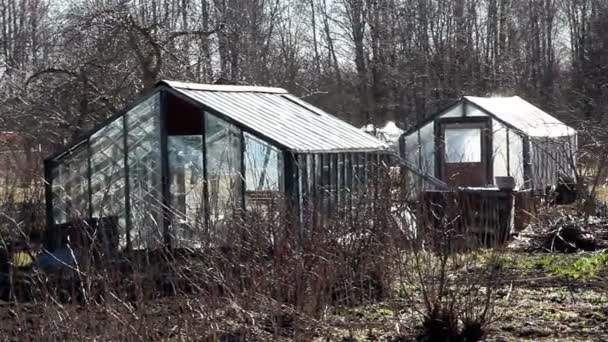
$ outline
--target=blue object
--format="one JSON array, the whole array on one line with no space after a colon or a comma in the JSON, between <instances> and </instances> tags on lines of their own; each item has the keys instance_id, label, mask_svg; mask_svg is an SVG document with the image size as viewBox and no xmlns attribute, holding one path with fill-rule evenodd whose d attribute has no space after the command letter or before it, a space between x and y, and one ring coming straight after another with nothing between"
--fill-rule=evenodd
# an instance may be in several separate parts
<instances>
[{"instance_id":1,"label":"blue object","mask_svg":"<svg viewBox=\"0 0 608 342\"><path fill-rule=\"evenodd\" d=\"M64 246L52 252L46 252L37 258L35 265L38 268L44 271L52 271L60 269L66 267L72 267L76 265L75 255L77 251L67 246Z\"/></svg>"}]
</instances>

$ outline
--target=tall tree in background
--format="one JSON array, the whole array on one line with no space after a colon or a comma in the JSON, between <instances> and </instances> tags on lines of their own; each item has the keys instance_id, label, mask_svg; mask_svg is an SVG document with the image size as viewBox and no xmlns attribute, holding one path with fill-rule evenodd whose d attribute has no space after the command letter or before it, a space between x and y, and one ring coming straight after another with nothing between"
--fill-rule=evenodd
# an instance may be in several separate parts
<instances>
[{"instance_id":1,"label":"tall tree in background","mask_svg":"<svg viewBox=\"0 0 608 342\"><path fill-rule=\"evenodd\" d=\"M0 82L1 129L15 131L50 149L65 143L121 108L139 94L148 91L162 78L208 83L223 78L237 83L281 86L357 125L395 120L406 128L462 95L517 94L568 119L577 117L602 122L607 104L608 2L596 0L292 0L76 0L60 4L50 0L0 0Z\"/></svg>"},{"instance_id":2,"label":"tall tree in background","mask_svg":"<svg viewBox=\"0 0 608 342\"><path fill-rule=\"evenodd\" d=\"M580 110L583 117L588 120L592 119L602 123L605 119L605 109L608 105L608 34L608 3L600 0L573 0L565 3L565 9L570 31L571 53L571 95L576 107Z\"/></svg>"}]
</instances>

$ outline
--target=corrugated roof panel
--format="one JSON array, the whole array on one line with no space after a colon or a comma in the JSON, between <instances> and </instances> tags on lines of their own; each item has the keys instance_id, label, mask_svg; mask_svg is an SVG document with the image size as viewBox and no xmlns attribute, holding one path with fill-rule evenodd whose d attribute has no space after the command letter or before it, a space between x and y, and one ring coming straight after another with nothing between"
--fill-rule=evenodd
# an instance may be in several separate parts
<instances>
[{"instance_id":1,"label":"corrugated roof panel","mask_svg":"<svg viewBox=\"0 0 608 342\"><path fill-rule=\"evenodd\" d=\"M520 130L531 137L552 137L567 136L576 134L576 130L570 127L537 107L517 96L511 97L479 97L465 96L466 99Z\"/></svg>"},{"instance_id":2,"label":"corrugated roof panel","mask_svg":"<svg viewBox=\"0 0 608 342\"><path fill-rule=\"evenodd\" d=\"M207 91L230 92L255 92L268 93L285 94L289 94L286 90L281 88L267 87L252 86L230 85L217 85L203 84L173 81L163 80L165 81L160 82L168 85L173 88L177 88L195 90Z\"/></svg>"},{"instance_id":3,"label":"corrugated roof panel","mask_svg":"<svg viewBox=\"0 0 608 342\"><path fill-rule=\"evenodd\" d=\"M383 142L345 122L291 95L277 91L269 92L267 88L247 87L247 91L213 90L207 87L173 82L164 82L183 94L204 105L217 111L273 140L296 152L304 153L321 152L360 151L370 151L387 150L388 146Z\"/></svg>"}]
</instances>

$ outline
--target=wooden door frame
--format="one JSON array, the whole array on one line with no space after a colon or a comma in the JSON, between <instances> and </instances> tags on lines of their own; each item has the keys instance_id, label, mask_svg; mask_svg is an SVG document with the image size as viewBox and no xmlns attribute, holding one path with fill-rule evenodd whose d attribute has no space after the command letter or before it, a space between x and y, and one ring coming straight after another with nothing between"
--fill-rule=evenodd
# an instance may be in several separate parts
<instances>
[{"instance_id":1,"label":"wooden door frame","mask_svg":"<svg viewBox=\"0 0 608 342\"><path fill-rule=\"evenodd\" d=\"M477 116L473 117L458 117L440 118L434 121L435 158L435 173L438 179L444 180L444 166L445 162L444 149L444 129L445 125L456 124L468 125L472 124L481 127L481 135L482 139L481 150L481 162L486 165L486 184L494 184L493 175L493 141L492 118L488 116Z\"/></svg>"}]
</instances>

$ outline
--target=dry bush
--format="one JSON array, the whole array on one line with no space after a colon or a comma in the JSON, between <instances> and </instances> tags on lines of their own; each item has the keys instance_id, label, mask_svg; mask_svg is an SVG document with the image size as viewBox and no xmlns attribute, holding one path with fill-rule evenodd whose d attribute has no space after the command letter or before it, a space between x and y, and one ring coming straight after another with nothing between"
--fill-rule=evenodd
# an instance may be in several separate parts
<instances>
[{"instance_id":1,"label":"dry bush","mask_svg":"<svg viewBox=\"0 0 608 342\"><path fill-rule=\"evenodd\" d=\"M278 198L270 209L237 212L232 219L212 227L199 241L203 248L177 248L124 252L102 261L94 240L102 235L86 222L76 228L89 235L72 241L78 262L52 274L13 270L28 279L31 285L11 283L11 288L25 288L29 295L11 298L15 304L2 312L16 324L3 328L5 336L28 337L32 339L77 340L96 338L107 340L160 340L174 337L181 340L222 340L241 339L252 340L285 339L308 340L313 337L331 334L321 321L329 308L337 306L351 306L374 302L389 295L392 283L392 264L385 246L395 224L389 226L378 197L362 195L356 210L329 215L321 213L319 207L327 203L314 203L301 215L297 215Z\"/></svg>"},{"instance_id":2,"label":"dry bush","mask_svg":"<svg viewBox=\"0 0 608 342\"><path fill-rule=\"evenodd\" d=\"M402 214L410 209L392 181L378 183L358 196L352 210L334 210L323 196L310 200L301 212L294 211L285 199L278 198L262 210L236 211L232 218L201 232L197 248L179 247L140 251L121 252L108 259L100 259L93 242L74 253L79 255L78 263L59 273L13 271L30 280L27 294L1 310L3 318L15 323L1 328L3 336L17 339L46 340L84 340L89 339L139 341L145 340L216 341L311 340L315 338L331 338L336 332L326 319L340 308L359 307L388 299L417 310L426 340L476 340L495 316L493 308L496 298L494 290L499 252L473 253L473 247L455 246L449 243L460 238L463 233L448 219L440 226ZM94 227L83 227L90 241L99 236Z\"/></svg>"},{"instance_id":3,"label":"dry bush","mask_svg":"<svg viewBox=\"0 0 608 342\"><path fill-rule=\"evenodd\" d=\"M411 235L405 248L396 249L396 256L400 260L398 272L401 292L407 303L420 315L419 339L425 341L477 341L482 338L497 315L494 309L498 298L496 291L500 284L501 266L501 254L505 236L500 232L505 230L496 210L492 212L487 206L485 210L485 219L479 211L469 207L465 196L456 196L452 193L446 193L441 203L419 208L416 235ZM483 226L485 230L474 229Z\"/></svg>"}]
</instances>

